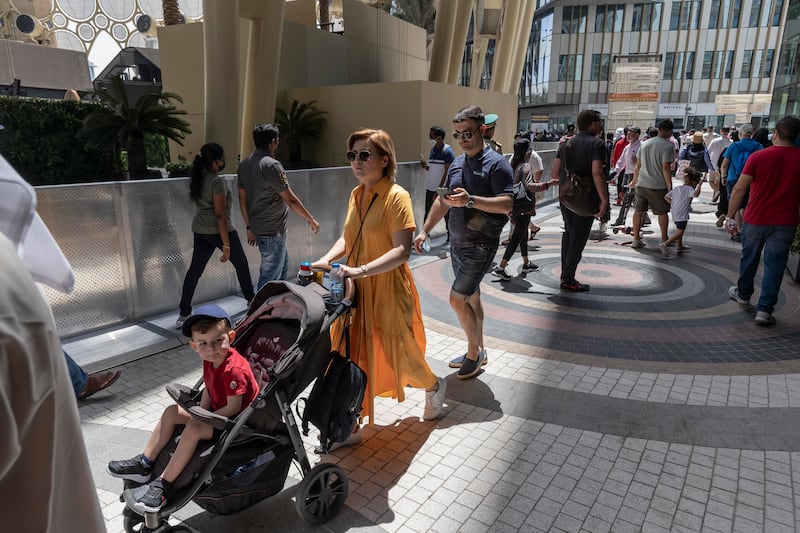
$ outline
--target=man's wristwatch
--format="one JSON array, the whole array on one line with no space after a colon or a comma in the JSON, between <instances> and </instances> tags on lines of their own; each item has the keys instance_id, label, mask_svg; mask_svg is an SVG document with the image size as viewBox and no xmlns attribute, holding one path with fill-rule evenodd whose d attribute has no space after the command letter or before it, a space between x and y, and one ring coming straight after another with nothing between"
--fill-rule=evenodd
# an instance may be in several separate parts
<instances>
[{"instance_id":1,"label":"man's wristwatch","mask_svg":"<svg viewBox=\"0 0 800 533\"><path fill-rule=\"evenodd\" d=\"M465 207L468 208L472 209L474 206L474 198L471 194L468 198L468 200Z\"/></svg>"}]
</instances>

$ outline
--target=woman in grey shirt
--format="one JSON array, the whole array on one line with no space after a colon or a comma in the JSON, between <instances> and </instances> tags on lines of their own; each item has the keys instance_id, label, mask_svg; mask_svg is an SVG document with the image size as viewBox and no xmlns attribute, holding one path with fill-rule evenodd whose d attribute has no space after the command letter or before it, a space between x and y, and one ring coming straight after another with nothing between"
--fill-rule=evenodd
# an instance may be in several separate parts
<instances>
[{"instance_id":1,"label":"woman in grey shirt","mask_svg":"<svg viewBox=\"0 0 800 533\"><path fill-rule=\"evenodd\" d=\"M192 223L192 229L194 236L194 245L191 263L185 277L180 304L180 316L176 323L179 329L185 320L191 313L191 303L198 281L215 249L222 250L221 262L231 261L236 271L243 295L249 302L253 298L254 292L247 259L236 231L232 229L231 218L232 196L223 179L217 174L225 168L224 150L218 143L207 143L201 149L199 154L195 156L191 172L190 195L196 206L196 213Z\"/></svg>"}]
</instances>

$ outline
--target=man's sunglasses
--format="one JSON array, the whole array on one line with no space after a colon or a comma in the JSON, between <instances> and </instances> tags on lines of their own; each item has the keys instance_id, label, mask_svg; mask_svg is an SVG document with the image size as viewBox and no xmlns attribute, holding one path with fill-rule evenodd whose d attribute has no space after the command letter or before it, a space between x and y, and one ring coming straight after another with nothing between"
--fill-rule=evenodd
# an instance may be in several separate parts
<instances>
[{"instance_id":1,"label":"man's sunglasses","mask_svg":"<svg viewBox=\"0 0 800 533\"><path fill-rule=\"evenodd\" d=\"M463 132L459 132L455 131L452 134L454 139L458 140L461 139L469 140L474 136L475 132L471 130L467 130Z\"/></svg>"},{"instance_id":2,"label":"man's sunglasses","mask_svg":"<svg viewBox=\"0 0 800 533\"><path fill-rule=\"evenodd\" d=\"M371 157L371 153L367 148L358 152L351 150L346 152L347 159L352 162L357 158L361 161L365 162Z\"/></svg>"}]
</instances>

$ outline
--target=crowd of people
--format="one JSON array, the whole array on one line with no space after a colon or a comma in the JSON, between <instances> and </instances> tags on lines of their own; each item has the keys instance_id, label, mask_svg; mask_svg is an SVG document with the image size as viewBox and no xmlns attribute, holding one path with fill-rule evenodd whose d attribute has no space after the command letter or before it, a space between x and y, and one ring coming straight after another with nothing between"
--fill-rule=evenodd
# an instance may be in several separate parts
<instances>
[{"instance_id":1,"label":"crowd of people","mask_svg":"<svg viewBox=\"0 0 800 533\"><path fill-rule=\"evenodd\" d=\"M543 164L531 143L557 137L547 132L518 132L509 162L494 134L499 117L471 104L456 111L452 135L462 153L456 156L441 125L429 128L430 155L420 163L427 169L425 220L415 221L409 192L396 183L397 158L391 134L379 129L358 129L346 139L347 155L356 183L350 194L341 235L312 266L323 270L339 263L332 276L354 280L359 305L351 311L347 342L342 321L330 328L334 350L346 342L350 357L368 376L361 417L340 447L362 442L361 423L375 420L375 397L391 397L403 402L407 385L425 390L424 420L443 417L447 380L435 374L425 359L426 337L420 300L408 262L412 249L424 254L430 244L429 233L445 217L453 278L448 297L466 340L466 351L448 362L458 380L477 377L489 360L484 335L485 312L481 299L481 283L487 272L507 282L512 276L505 269L518 248L522 254L522 274L539 270L528 256L527 242L539 229L531 224L536 202L521 209L514 203L521 185L531 195L557 186L564 227L561 242L560 291L579 293L591 288L575 277L595 219L604 226L610 215L609 183L617 184L617 206L628 189L635 195L631 249L646 247L641 231L648 210L657 217L660 232L659 251L666 258L673 243L680 254L690 248L683 242L692 202L707 180L719 209L718 228L724 224L733 239L743 243L738 281L728 292L735 302L747 306L754 291L754 278L763 252L764 274L754 322L760 325L775 325L773 313L800 209L800 119L784 116L772 131L755 131L751 125L675 133L669 119L646 129L633 125L607 135L600 112L584 109L561 136L548 181L542 181ZM288 279L287 218L289 209L306 220L314 235L321 227L295 194L276 155L280 132L273 124L260 124L252 131L256 150L239 164L239 197L248 244L260 248L261 264L258 286L254 289L242 245L231 221L232 195L219 175L225 166L224 148L214 142L204 145L194 160L189 193L197 209L192 225L195 250L184 282L177 325L203 360L206 388L200 406L223 416L234 417L254 399L259 386L248 365L230 345L235 335L230 318L221 308L205 306L192 313L193 290L215 250L234 265L245 299L271 280ZM177 425L186 425L180 444L164 471L150 485L137 504L148 513L158 511L200 440L214 437L214 429L174 405L167 408L140 455L128 460L110 462L107 470L114 476L134 480L149 479L154 460ZM119 373L92 377L75 372L74 392L80 399L106 387L119 377ZM513 226L501 260L495 266L501 235L509 220ZM677 229L669 235L669 214Z\"/></svg>"}]
</instances>

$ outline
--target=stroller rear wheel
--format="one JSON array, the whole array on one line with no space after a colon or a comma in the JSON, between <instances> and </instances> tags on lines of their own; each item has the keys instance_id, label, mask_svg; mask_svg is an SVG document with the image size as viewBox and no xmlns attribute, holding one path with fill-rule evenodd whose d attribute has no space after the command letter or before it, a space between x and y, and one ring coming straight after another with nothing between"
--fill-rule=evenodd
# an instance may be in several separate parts
<instances>
[{"instance_id":1,"label":"stroller rear wheel","mask_svg":"<svg viewBox=\"0 0 800 533\"><path fill-rule=\"evenodd\" d=\"M306 521L313 524L323 524L338 514L345 501L348 494L349 482L344 471L339 466L328 463L323 463L317 465L306 474L299 485L295 503L298 514Z\"/></svg>"}]
</instances>

